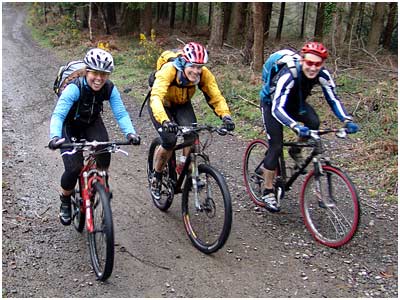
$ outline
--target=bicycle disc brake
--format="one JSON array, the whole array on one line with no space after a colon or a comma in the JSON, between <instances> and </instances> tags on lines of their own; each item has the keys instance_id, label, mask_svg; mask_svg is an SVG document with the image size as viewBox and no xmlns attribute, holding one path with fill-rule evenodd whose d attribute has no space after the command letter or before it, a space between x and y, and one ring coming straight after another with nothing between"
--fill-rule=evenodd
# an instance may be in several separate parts
<instances>
[{"instance_id":1,"label":"bicycle disc brake","mask_svg":"<svg viewBox=\"0 0 400 300\"><path fill-rule=\"evenodd\" d=\"M208 197L201 205L201 207L200 211L204 211L207 216L207 217L212 218L215 216L216 210L215 201L214 203L213 199Z\"/></svg>"}]
</instances>

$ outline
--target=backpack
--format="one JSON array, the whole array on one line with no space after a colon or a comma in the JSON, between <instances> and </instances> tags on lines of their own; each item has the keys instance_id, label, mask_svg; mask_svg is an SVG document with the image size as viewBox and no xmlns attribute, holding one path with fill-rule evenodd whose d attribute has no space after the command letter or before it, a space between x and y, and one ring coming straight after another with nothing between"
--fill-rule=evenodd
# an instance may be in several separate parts
<instances>
[{"instance_id":1,"label":"backpack","mask_svg":"<svg viewBox=\"0 0 400 300\"><path fill-rule=\"evenodd\" d=\"M77 61L71 61L69 62L65 65L60 67L56 78L54 82L53 89L57 96L59 97L67 85L72 82L76 78L84 76L86 73L86 65L83 61L79 60Z\"/></svg>"},{"instance_id":2,"label":"backpack","mask_svg":"<svg viewBox=\"0 0 400 300\"><path fill-rule=\"evenodd\" d=\"M182 55L182 54L181 50L175 49L171 50L167 50L161 53L157 60L156 65L156 70L152 71L150 75L149 74L148 82L150 89L148 93L145 98L144 102L143 102L139 113L139 117L142 117L141 116L145 103L149 100L151 92L151 89L154 83L155 79L155 75L157 71L161 69L164 64L174 61L174 60Z\"/></svg>"},{"instance_id":3,"label":"backpack","mask_svg":"<svg viewBox=\"0 0 400 300\"><path fill-rule=\"evenodd\" d=\"M299 65L300 55L294 51L289 49L284 49L273 53L270 55L263 66L262 77L263 82L264 80L264 86L260 93L261 99L268 99L264 101L268 101L269 98L274 91L274 87L271 91L271 81L279 72L284 66L288 67L294 79L298 78Z\"/></svg>"}]
</instances>

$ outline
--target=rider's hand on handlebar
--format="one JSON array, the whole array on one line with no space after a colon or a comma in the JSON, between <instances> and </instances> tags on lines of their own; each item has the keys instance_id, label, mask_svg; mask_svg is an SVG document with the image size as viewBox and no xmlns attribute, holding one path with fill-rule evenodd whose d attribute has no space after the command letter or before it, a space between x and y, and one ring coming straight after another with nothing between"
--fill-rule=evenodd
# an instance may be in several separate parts
<instances>
[{"instance_id":1,"label":"rider's hand on handlebar","mask_svg":"<svg viewBox=\"0 0 400 300\"><path fill-rule=\"evenodd\" d=\"M57 136L55 137L54 137L49 141L48 145L49 149L54 150L58 149L65 141L65 138L61 138Z\"/></svg>"},{"instance_id":2,"label":"rider's hand on handlebar","mask_svg":"<svg viewBox=\"0 0 400 300\"><path fill-rule=\"evenodd\" d=\"M309 137L310 135L310 129L308 127L299 125L296 125L292 128L296 134L300 137Z\"/></svg>"},{"instance_id":3,"label":"rider's hand on handlebar","mask_svg":"<svg viewBox=\"0 0 400 300\"><path fill-rule=\"evenodd\" d=\"M164 132L173 133L175 133L175 135L178 131L178 124L177 124L174 122L166 120L162 123L162 127Z\"/></svg>"},{"instance_id":4,"label":"rider's hand on handlebar","mask_svg":"<svg viewBox=\"0 0 400 300\"><path fill-rule=\"evenodd\" d=\"M355 133L359 130L359 126L357 124L352 122L353 121L348 120L346 121L345 122L345 128L346 128L348 133L350 134Z\"/></svg>"},{"instance_id":5,"label":"rider's hand on handlebar","mask_svg":"<svg viewBox=\"0 0 400 300\"><path fill-rule=\"evenodd\" d=\"M232 119L231 116L227 115L228 116L224 116L222 119L224 127L229 131L233 131L235 128L235 124Z\"/></svg>"},{"instance_id":6,"label":"rider's hand on handlebar","mask_svg":"<svg viewBox=\"0 0 400 300\"><path fill-rule=\"evenodd\" d=\"M140 145L141 139L139 135L131 133L127 134L127 140L133 145Z\"/></svg>"}]
</instances>

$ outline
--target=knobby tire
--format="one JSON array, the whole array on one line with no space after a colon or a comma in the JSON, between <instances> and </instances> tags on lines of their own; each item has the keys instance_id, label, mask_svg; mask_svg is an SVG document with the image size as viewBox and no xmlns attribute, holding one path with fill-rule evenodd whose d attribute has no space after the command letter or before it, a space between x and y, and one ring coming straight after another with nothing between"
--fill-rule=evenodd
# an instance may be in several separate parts
<instances>
[{"instance_id":1,"label":"knobby tire","mask_svg":"<svg viewBox=\"0 0 400 300\"><path fill-rule=\"evenodd\" d=\"M94 233L88 233L88 237L91 261L98 280L105 281L112 273L114 261L114 236L112 214L109 196L103 185L98 182L96 182L93 187L93 191L94 203L92 209L93 211Z\"/></svg>"},{"instance_id":2,"label":"knobby tire","mask_svg":"<svg viewBox=\"0 0 400 300\"><path fill-rule=\"evenodd\" d=\"M185 229L192 243L197 249L206 254L214 253L223 247L229 236L232 223L232 209L231 198L226 181L219 171L209 165L203 164L198 165L199 177L206 185L199 190L199 198L200 202L204 208L201 212L195 209L194 189L191 176L186 179L182 197L182 212ZM212 193L211 197L206 196L208 188L212 189Z\"/></svg>"}]
</instances>

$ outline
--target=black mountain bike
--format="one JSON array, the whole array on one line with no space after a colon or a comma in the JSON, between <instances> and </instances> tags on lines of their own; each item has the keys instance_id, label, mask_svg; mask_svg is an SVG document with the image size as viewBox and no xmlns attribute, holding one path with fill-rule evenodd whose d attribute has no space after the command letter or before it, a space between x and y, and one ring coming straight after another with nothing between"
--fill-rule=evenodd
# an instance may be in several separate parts
<instances>
[{"instance_id":1,"label":"black mountain bike","mask_svg":"<svg viewBox=\"0 0 400 300\"><path fill-rule=\"evenodd\" d=\"M328 158L322 156L324 150L320 136L329 133L336 133L337 137L344 138L347 134L346 128L339 129L311 130L310 139L306 142L283 142L283 150L280 156L274 183L274 188L279 206L285 192L291 189L292 185L301 174L306 174L300 193L300 205L304 223L316 241L326 246L335 248L346 244L354 235L358 227L360 215L360 207L357 192L350 178L338 168L333 166ZM259 206L265 206L261 199L264 180L263 175L263 161L268 148L268 143L262 139L255 139L248 145L243 160L244 181L249 195L254 203ZM296 166L285 159L284 153L287 147L310 147L312 150L302 165ZM311 168L307 173L306 168L311 164Z\"/></svg>"},{"instance_id":2,"label":"black mountain bike","mask_svg":"<svg viewBox=\"0 0 400 300\"><path fill-rule=\"evenodd\" d=\"M229 237L232 221L232 209L231 198L226 181L219 171L210 165L209 157L204 151L211 143L212 132L216 132L220 135L227 135L226 128L219 128L206 125L199 125L193 124L193 126L179 126L178 137L182 137L186 134L194 134L195 139L189 142L178 142L174 149L173 155L166 165L163 171L161 196L158 200L152 197L153 203L162 211L167 211L171 205L175 194L182 193L182 211L184 226L187 233L193 245L202 252L208 254L215 252L223 246ZM159 137L152 140L148 154L148 159L147 170L150 190L154 166L154 158L157 151L161 144L161 140ZM176 161L176 151L188 146L191 146L191 151L186 157L185 163L179 175L176 170L177 166ZM210 133L208 138L201 144L199 133L206 130Z\"/></svg>"}]
</instances>

